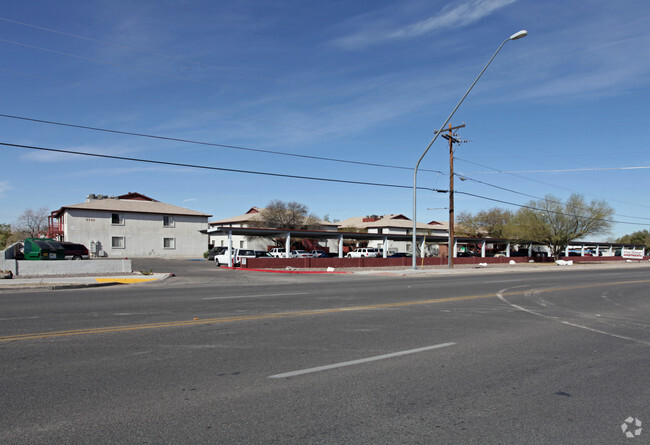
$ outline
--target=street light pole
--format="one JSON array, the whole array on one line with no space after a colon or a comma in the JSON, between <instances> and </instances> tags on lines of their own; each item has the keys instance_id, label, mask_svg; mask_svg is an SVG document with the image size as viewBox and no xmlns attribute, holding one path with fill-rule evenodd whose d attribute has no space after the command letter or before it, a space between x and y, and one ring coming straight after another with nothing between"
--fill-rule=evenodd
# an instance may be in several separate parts
<instances>
[{"instance_id":1,"label":"street light pole","mask_svg":"<svg viewBox=\"0 0 650 445\"><path fill-rule=\"evenodd\" d=\"M441 132L437 132L427 147L418 160L414 168L413 183L413 211L412 244L412 269L417 269L417 262L416 258L417 246L416 228L417 206L417 174L420 163L438 137ZM504 45L511 40L517 40L526 36L527 36L527 31L521 30L503 41L496 51L487 63L443 124L439 127L442 131L449 122L465 99Z\"/></svg>"}]
</instances>

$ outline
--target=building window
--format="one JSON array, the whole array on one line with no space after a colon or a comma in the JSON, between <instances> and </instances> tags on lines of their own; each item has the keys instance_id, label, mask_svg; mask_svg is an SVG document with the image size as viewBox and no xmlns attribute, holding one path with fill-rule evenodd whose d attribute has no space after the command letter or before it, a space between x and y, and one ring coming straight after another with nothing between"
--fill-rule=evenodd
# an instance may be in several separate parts
<instances>
[{"instance_id":1,"label":"building window","mask_svg":"<svg viewBox=\"0 0 650 445\"><path fill-rule=\"evenodd\" d=\"M242 249L244 248L244 240L240 240L239 244L239 248Z\"/></svg>"},{"instance_id":2,"label":"building window","mask_svg":"<svg viewBox=\"0 0 650 445\"><path fill-rule=\"evenodd\" d=\"M115 236L111 238L111 244L112 248L117 249L121 249L125 248L125 238L122 236Z\"/></svg>"},{"instance_id":3,"label":"building window","mask_svg":"<svg viewBox=\"0 0 650 445\"><path fill-rule=\"evenodd\" d=\"M175 249L175 239L173 238L163 238L163 248L166 249Z\"/></svg>"},{"instance_id":4,"label":"building window","mask_svg":"<svg viewBox=\"0 0 650 445\"><path fill-rule=\"evenodd\" d=\"M111 220L112 225L124 225L124 218L122 214L116 213L112 213Z\"/></svg>"},{"instance_id":5,"label":"building window","mask_svg":"<svg viewBox=\"0 0 650 445\"><path fill-rule=\"evenodd\" d=\"M163 216L163 226L166 227L174 227L174 219L172 216L168 216L167 215Z\"/></svg>"}]
</instances>

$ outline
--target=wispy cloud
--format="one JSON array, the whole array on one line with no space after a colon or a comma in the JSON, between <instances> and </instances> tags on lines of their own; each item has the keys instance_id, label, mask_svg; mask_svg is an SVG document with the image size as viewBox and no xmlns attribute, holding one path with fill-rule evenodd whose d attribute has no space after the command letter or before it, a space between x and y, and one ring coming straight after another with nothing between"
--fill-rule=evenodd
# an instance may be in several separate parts
<instances>
[{"instance_id":1,"label":"wispy cloud","mask_svg":"<svg viewBox=\"0 0 650 445\"><path fill-rule=\"evenodd\" d=\"M340 46L349 49L357 49L384 42L411 39L441 31L445 29L465 27L488 16L497 10L516 2L518 0L471 0L460 3L453 3L443 8L440 12L425 19L409 23L405 26L389 25L371 23L367 25L359 32L337 39L335 43Z\"/></svg>"},{"instance_id":2,"label":"wispy cloud","mask_svg":"<svg viewBox=\"0 0 650 445\"><path fill-rule=\"evenodd\" d=\"M4 197L6 196L6 192L12 189L12 188L8 181L0 181L0 198Z\"/></svg>"}]
</instances>

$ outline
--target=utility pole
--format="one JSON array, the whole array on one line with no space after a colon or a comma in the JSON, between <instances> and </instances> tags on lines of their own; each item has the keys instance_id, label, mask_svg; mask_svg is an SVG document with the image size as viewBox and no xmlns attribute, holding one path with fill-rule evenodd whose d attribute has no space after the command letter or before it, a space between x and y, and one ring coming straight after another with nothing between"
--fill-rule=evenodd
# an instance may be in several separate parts
<instances>
[{"instance_id":1,"label":"utility pole","mask_svg":"<svg viewBox=\"0 0 650 445\"><path fill-rule=\"evenodd\" d=\"M453 144L455 143L459 144L461 141L455 137L453 131L465 127L465 124L453 127L449 123L449 128L440 132L447 131L447 134L441 134L442 137L449 141L449 156L450 162L449 185L449 226L448 249L448 267L453 269L453 263L454 245L455 241L454 236L454 170L453 166L454 154Z\"/></svg>"}]
</instances>

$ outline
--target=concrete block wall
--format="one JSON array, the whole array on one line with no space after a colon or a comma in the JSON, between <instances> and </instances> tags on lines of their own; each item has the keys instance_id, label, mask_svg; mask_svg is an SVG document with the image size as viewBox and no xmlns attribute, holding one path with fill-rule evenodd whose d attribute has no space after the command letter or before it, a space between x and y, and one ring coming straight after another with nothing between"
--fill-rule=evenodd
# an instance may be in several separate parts
<instances>
[{"instance_id":1,"label":"concrete block wall","mask_svg":"<svg viewBox=\"0 0 650 445\"><path fill-rule=\"evenodd\" d=\"M0 266L1 269L10 270L17 276L23 277L46 276L79 275L85 274L92 275L131 273L132 269L131 260L126 259L112 260L81 260L75 261L55 260L47 261L5 260L5 262L12 261L14 264L9 267Z\"/></svg>"}]
</instances>

